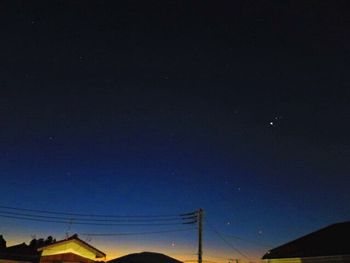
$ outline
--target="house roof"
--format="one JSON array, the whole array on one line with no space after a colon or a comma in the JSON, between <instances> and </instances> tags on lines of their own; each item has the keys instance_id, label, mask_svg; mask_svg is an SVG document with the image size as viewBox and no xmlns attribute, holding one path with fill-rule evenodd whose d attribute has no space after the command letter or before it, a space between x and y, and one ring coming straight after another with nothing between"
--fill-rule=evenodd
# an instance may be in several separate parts
<instances>
[{"instance_id":1,"label":"house roof","mask_svg":"<svg viewBox=\"0 0 350 263\"><path fill-rule=\"evenodd\" d=\"M124 256L108 261L108 263L183 263L180 261L170 257L163 254L152 252L143 252L141 253L135 253Z\"/></svg>"},{"instance_id":2,"label":"house roof","mask_svg":"<svg viewBox=\"0 0 350 263\"><path fill-rule=\"evenodd\" d=\"M79 243L86 248L90 250L94 253L95 253L97 258L105 257L106 255L105 253L101 251L84 241L79 238L77 234L75 234L70 237L66 239L58 241L54 243L40 247L39 249L38 247L38 251L41 251L47 248L50 248L55 246L58 244L66 243L71 241L75 241Z\"/></svg>"},{"instance_id":3,"label":"house roof","mask_svg":"<svg viewBox=\"0 0 350 263\"><path fill-rule=\"evenodd\" d=\"M350 255L350 247L348 243L350 235L350 221L334 224L333 224L292 241L275 248L267 252L262 258L265 259L288 258L313 257L318 256Z\"/></svg>"},{"instance_id":4,"label":"house roof","mask_svg":"<svg viewBox=\"0 0 350 263\"><path fill-rule=\"evenodd\" d=\"M38 254L38 252L34 248L30 246L25 244L26 243L23 243L15 245L5 248L8 253L14 254L18 254L29 255Z\"/></svg>"},{"instance_id":5,"label":"house roof","mask_svg":"<svg viewBox=\"0 0 350 263\"><path fill-rule=\"evenodd\" d=\"M3 251L0 252L0 258L2 259L15 260L26 261L37 262L39 258L40 254L37 250L23 243L20 244L8 247Z\"/></svg>"}]
</instances>

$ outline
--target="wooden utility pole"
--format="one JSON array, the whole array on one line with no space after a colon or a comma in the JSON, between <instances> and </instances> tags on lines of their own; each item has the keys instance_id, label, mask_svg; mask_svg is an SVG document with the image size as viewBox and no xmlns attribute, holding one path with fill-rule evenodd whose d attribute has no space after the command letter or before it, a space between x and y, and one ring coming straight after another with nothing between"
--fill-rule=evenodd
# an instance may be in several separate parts
<instances>
[{"instance_id":1,"label":"wooden utility pole","mask_svg":"<svg viewBox=\"0 0 350 263\"><path fill-rule=\"evenodd\" d=\"M202 219L203 221L203 209L199 209L198 212L198 244L198 263L202 263L202 238L203 224Z\"/></svg>"}]
</instances>

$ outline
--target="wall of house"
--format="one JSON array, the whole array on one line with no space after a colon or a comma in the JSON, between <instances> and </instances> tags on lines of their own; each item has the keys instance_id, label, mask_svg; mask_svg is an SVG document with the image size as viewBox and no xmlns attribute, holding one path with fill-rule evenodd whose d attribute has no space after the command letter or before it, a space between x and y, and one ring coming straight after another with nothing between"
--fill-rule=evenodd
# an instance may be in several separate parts
<instances>
[{"instance_id":1,"label":"wall of house","mask_svg":"<svg viewBox=\"0 0 350 263\"><path fill-rule=\"evenodd\" d=\"M63 253L65 254L61 254L46 256L42 256L40 259L40 263L49 263L60 262L67 263L65 262L74 263L92 263L96 262L90 259L86 258L85 258L75 254L71 253Z\"/></svg>"}]
</instances>

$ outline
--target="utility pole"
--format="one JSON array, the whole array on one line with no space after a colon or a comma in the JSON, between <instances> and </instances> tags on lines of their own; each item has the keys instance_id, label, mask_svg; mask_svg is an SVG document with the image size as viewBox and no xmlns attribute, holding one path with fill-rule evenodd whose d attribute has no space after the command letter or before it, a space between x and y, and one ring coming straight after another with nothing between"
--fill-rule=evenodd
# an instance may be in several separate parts
<instances>
[{"instance_id":1,"label":"utility pole","mask_svg":"<svg viewBox=\"0 0 350 263\"><path fill-rule=\"evenodd\" d=\"M198 263L202 263L202 238L203 224L202 219L203 221L203 209L200 208L197 213L198 221Z\"/></svg>"}]
</instances>

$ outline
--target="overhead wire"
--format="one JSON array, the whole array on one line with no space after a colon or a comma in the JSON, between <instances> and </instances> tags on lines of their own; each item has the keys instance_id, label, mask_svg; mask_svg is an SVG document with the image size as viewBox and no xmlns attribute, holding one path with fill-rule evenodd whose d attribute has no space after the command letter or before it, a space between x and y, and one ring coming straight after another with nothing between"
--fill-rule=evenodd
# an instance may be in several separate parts
<instances>
[{"instance_id":1,"label":"overhead wire","mask_svg":"<svg viewBox=\"0 0 350 263\"><path fill-rule=\"evenodd\" d=\"M219 259L230 260L230 258L224 257L216 256L205 254L205 257L214 258Z\"/></svg>"},{"instance_id":2,"label":"overhead wire","mask_svg":"<svg viewBox=\"0 0 350 263\"><path fill-rule=\"evenodd\" d=\"M229 238L232 238L243 241L254 244L261 247L267 248L271 248L273 246L271 245L265 244L255 241L244 238L239 237L239 236L228 234L224 235Z\"/></svg>"},{"instance_id":3,"label":"overhead wire","mask_svg":"<svg viewBox=\"0 0 350 263\"><path fill-rule=\"evenodd\" d=\"M156 214L148 215L128 215L96 214L91 214L77 213L56 211L46 210L31 209L8 206L0 205L0 208L11 210L24 211L37 213L46 214L50 214L63 215L80 217L93 217L114 218L175 218L179 217L184 218L192 217L197 213L195 212L190 212L175 214L160 214L154 215Z\"/></svg>"},{"instance_id":4,"label":"overhead wire","mask_svg":"<svg viewBox=\"0 0 350 263\"><path fill-rule=\"evenodd\" d=\"M169 215L127 215L129 216L113 215L90 214L74 213L60 212L44 210L39 210L31 209L0 205L0 217L7 218L40 222L83 225L108 226L166 226L175 225L192 224L197 223L196 212L191 212Z\"/></svg>"},{"instance_id":5,"label":"overhead wire","mask_svg":"<svg viewBox=\"0 0 350 263\"><path fill-rule=\"evenodd\" d=\"M80 235L87 236L124 236L141 235L148 235L157 234L168 233L177 232L181 232L193 230L197 229L195 228L187 228L185 229L176 229L160 231L151 231L139 232L121 233L80 233Z\"/></svg>"},{"instance_id":6,"label":"overhead wire","mask_svg":"<svg viewBox=\"0 0 350 263\"><path fill-rule=\"evenodd\" d=\"M56 223L69 224L87 225L102 226L163 226L178 225L182 225L185 223L101 223L87 222L83 222L72 220L71 221L65 220L66 221L55 220L43 219L30 217L22 216L14 216L2 214L0 214L0 217L7 218L25 220L40 222Z\"/></svg>"},{"instance_id":7,"label":"overhead wire","mask_svg":"<svg viewBox=\"0 0 350 263\"><path fill-rule=\"evenodd\" d=\"M4 214L18 216L24 216L36 218L52 219L59 220L70 220L75 219L79 221L90 222L155 222L157 221L162 222L166 221L168 222L184 220L194 220L191 218L158 218L151 219L151 218L142 219L138 218L126 219L97 219L69 217L48 216L39 214L39 215L34 214L22 213L15 212L1 211L0 209L0 214Z\"/></svg>"},{"instance_id":8,"label":"overhead wire","mask_svg":"<svg viewBox=\"0 0 350 263\"><path fill-rule=\"evenodd\" d=\"M217 229L216 231L216 228L207 221L206 221L209 226L210 226L212 230L223 242L237 253L249 261L250 261L249 257L246 255L233 245L226 239L224 237Z\"/></svg>"}]
</instances>

